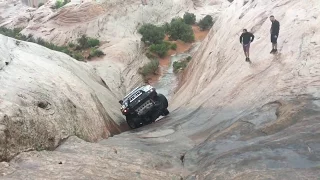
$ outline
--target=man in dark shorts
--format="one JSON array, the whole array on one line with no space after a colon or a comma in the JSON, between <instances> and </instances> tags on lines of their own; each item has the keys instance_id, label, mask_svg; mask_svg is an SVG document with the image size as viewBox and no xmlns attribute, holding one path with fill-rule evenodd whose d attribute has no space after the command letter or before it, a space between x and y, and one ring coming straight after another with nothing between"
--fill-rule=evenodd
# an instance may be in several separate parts
<instances>
[{"instance_id":1,"label":"man in dark shorts","mask_svg":"<svg viewBox=\"0 0 320 180\"><path fill-rule=\"evenodd\" d=\"M254 38L254 35L251 33L246 30L248 29L243 29L243 32L240 37L240 42L243 46L243 49L246 57L246 61L250 61L249 55L250 43L253 42Z\"/></svg>"},{"instance_id":2,"label":"man in dark shorts","mask_svg":"<svg viewBox=\"0 0 320 180\"><path fill-rule=\"evenodd\" d=\"M279 20L278 22L272 14L270 17L270 19L272 23L271 30L270 28L271 39L272 45L272 49L270 53L276 53L277 51L277 40L279 35L280 25Z\"/></svg>"}]
</instances>

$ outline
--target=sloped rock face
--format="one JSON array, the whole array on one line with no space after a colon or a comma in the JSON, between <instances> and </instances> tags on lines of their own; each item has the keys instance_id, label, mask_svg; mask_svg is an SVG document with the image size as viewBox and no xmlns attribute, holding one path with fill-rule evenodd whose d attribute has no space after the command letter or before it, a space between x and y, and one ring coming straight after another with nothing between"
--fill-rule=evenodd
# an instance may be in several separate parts
<instances>
[{"instance_id":1,"label":"sloped rock face","mask_svg":"<svg viewBox=\"0 0 320 180\"><path fill-rule=\"evenodd\" d=\"M95 144L86 143L71 137L54 152L33 152L23 153L9 163L1 163L3 178L29 179L43 179L42 172L49 178L65 178L86 179L90 178L137 179L172 179L181 177L192 180L197 179L316 179L320 176L319 166L320 160L320 126L319 121L320 115L318 69L320 34L318 29L319 5L317 1L281 0L274 2L261 0L249 1L235 0L229 7L225 9L206 39L202 44L189 65L180 88L174 96L170 105L171 115L167 118L145 127L118 135ZM267 19L272 13L280 22L279 55L270 55L269 29L271 24ZM256 39L251 46L251 65L246 62L238 39L243 27L254 32ZM107 167L112 167L112 171Z\"/></svg>"},{"instance_id":2,"label":"sloped rock face","mask_svg":"<svg viewBox=\"0 0 320 180\"><path fill-rule=\"evenodd\" d=\"M319 125L319 85L318 78L320 33L318 29L319 23L319 2L315 1L304 2L300 1L259 1L247 2L239 0L234 2L231 6L224 11L194 57L186 72L180 89L176 94L171 104L177 116L171 117L180 121L172 124L184 123L181 127L191 139L202 144L185 153L185 167L194 173L189 179L316 179L319 175L320 136ZM271 47L269 31L272 23L267 18L272 14L279 20L281 25L278 47L279 53L275 55L269 54ZM256 37L251 46L250 56L253 64L248 64L245 60L239 38L243 27L254 33Z\"/></svg>"},{"instance_id":3,"label":"sloped rock face","mask_svg":"<svg viewBox=\"0 0 320 180\"><path fill-rule=\"evenodd\" d=\"M94 144L85 142L75 137L70 137L66 143L52 152L30 152L19 155L14 161L16 165L13 166L6 163L0 164L0 172L4 172L9 175L1 178L4 179L28 179L105 179L150 179L161 180L165 179L180 180L180 176L166 172L154 170L150 164L146 164L152 156L123 147L110 147L95 143ZM52 171L42 167L48 166L48 165L58 173L52 174ZM22 168L28 170L24 172L15 172L15 168ZM162 161L161 157L156 157L160 163ZM123 156L124 152L127 156Z\"/></svg>"},{"instance_id":4,"label":"sloped rock face","mask_svg":"<svg viewBox=\"0 0 320 180\"><path fill-rule=\"evenodd\" d=\"M0 48L1 55L0 60L0 84L1 88L0 95L0 130L1 134L0 149L0 159L7 159L20 152L29 150L53 149L58 145L61 140L71 135L76 135L88 141L96 141L102 138L105 138L115 133L119 133L119 126L112 120L119 121L123 120L118 113L118 109L114 106L117 102L113 95L103 84L100 79L86 64L80 63L62 53L55 52L34 44L14 40L1 35L0 40L1 43Z\"/></svg>"}]
</instances>

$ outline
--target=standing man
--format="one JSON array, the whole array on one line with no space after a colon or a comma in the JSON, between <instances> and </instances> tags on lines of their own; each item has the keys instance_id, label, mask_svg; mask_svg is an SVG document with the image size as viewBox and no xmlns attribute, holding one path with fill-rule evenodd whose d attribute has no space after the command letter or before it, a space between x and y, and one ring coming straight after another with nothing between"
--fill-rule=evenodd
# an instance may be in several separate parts
<instances>
[{"instance_id":1,"label":"standing man","mask_svg":"<svg viewBox=\"0 0 320 180\"><path fill-rule=\"evenodd\" d=\"M277 40L279 35L280 25L279 20L278 22L272 14L270 17L270 19L272 23L271 30L270 28L271 39L272 45L272 49L270 53L276 53L277 51Z\"/></svg>"},{"instance_id":2,"label":"standing man","mask_svg":"<svg viewBox=\"0 0 320 180\"><path fill-rule=\"evenodd\" d=\"M251 33L246 30L248 29L243 29L243 32L240 37L240 42L243 46L243 49L246 57L246 61L250 61L249 55L250 43L253 42L254 38L254 35Z\"/></svg>"}]
</instances>

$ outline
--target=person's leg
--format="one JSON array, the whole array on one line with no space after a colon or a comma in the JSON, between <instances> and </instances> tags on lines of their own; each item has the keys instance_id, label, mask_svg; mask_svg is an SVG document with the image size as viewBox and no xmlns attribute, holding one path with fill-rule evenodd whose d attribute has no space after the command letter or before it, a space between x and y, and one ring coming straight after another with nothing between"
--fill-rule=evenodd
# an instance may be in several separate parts
<instances>
[{"instance_id":1,"label":"person's leg","mask_svg":"<svg viewBox=\"0 0 320 180\"><path fill-rule=\"evenodd\" d=\"M249 59L250 58L249 55L250 48L250 44L248 44L247 49L247 58Z\"/></svg>"},{"instance_id":2,"label":"person's leg","mask_svg":"<svg viewBox=\"0 0 320 180\"><path fill-rule=\"evenodd\" d=\"M272 34L271 36L272 50L269 52L272 53L274 52L274 47L273 36Z\"/></svg>"},{"instance_id":3,"label":"person's leg","mask_svg":"<svg viewBox=\"0 0 320 180\"><path fill-rule=\"evenodd\" d=\"M243 50L246 57L247 57L246 51L246 47L247 46L243 45Z\"/></svg>"}]
</instances>

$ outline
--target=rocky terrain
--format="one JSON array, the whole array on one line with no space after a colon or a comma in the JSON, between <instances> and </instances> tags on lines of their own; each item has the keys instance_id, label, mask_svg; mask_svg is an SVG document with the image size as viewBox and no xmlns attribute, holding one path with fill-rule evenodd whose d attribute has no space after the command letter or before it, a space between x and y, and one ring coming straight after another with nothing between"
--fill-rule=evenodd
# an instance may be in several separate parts
<instances>
[{"instance_id":1,"label":"rocky terrain","mask_svg":"<svg viewBox=\"0 0 320 180\"><path fill-rule=\"evenodd\" d=\"M167 179L318 179L320 175L320 126L319 79L320 38L319 25L320 5L318 1L280 0L275 2L262 0L247 1L243 0L235 0L226 6L219 6L221 13L217 14L217 21L196 53L184 74L179 88L170 102L171 116L145 127L122 133L96 143L90 143L73 136L65 140L53 151L33 151L21 153L9 162L1 162L0 167L1 179ZM1 101L1 112L15 113L2 116L1 124L10 124L10 128L1 125L3 137L9 137L7 132L21 133L20 127L33 121L23 121L19 119L34 117L40 120L55 108L62 109L45 120L54 124L46 127L72 126L76 127L89 126L82 129L87 133L100 134L105 131L89 131L90 128L97 130L101 129L100 122L108 122L109 127L119 127L111 121L120 117L117 115L116 98L139 82L134 70L141 61L134 61L140 57L132 55L140 50L138 36L127 35L121 38L109 47L107 42L104 50L111 53L104 60L87 63L79 63L64 55L27 43L17 43L11 39L1 36L0 42L7 42L0 47L5 57L11 57L12 62L6 63L8 58L1 61ZM269 54L271 47L269 32L271 23L268 18L272 13L280 22L279 54L273 55ZM252 65L246 62L239 39L242 28L248 28L256 37L251 49ZM209 12L208 8L202 8L216 3L207 1L171 1L182 6L168 3L168 7L174 7L171 12L179 13L176 7L186 6L200 12ZM24 137L50 139L48 128L43 128L46 132L34 132L29 128L23 128L23 135L19 138L14 139L16 145L30 141ZM63 44L65 36L56 32L46 38ZM69 110L61 105L66 106L67 97L83 111ZM130 77L137 82L121 81L111 83L115 74L122 74L114 77ZM134 48L128 48L130 43L120 43L130 39ZM55 20L48 20L41 28L48 26ZM8 144L12 138L5 138L0 141ZM94 135L95 139L83 139L94 141L104 136ZM155 9L143 7L156 15ZM105 71L108 64L115 71ZM100 75L107 85L106 87L96 74ZM124 7L132 5L139 2L128 2ZM32 87L39 86L35 89L40 92L34 94ZM86 116L91 118L83 125ZM5 147L2 154L10 152ZM22 91L22 97L18 96L18 90ZM2 111L3 104L9 109ZM118 128L108 128L107 132ZM154 4L159 1L146 1ZM16 151L13 145L7 146ZM57 74L66 78L57 78ZM92 112L104 112L99 115ZM41 31L35 30L42 37ZM122 85L119 89L114 84ZM97 71L91 70L92 65ZM30 55L34 58L24 58ZM72 119L75 115L81 117ZM31 21L28 27L33 26ZM9 74L18 74L13 77ZM108 1L109 5L114 1Z\"/></svg>"},{"instance_id":2,"label":"rocky terrain","mask_svg":"<svg viewBox=\"0 0 320 180\"><path fill-rule=\"evenodd\" d=\"M0 95L1 99L0 103L0 131L1 136L0 145L0 158L5 159L10 158L20 152L31 150L51 149L57 146L64 139L71 135L76 135L88 141L95 141L120 132L120 127L114 121L118 122L123 119L119 114L117 107L113 106L118 101L110 90L96 74L86 65L75 60L64 54L49 50L37 45L16 40L0 35L0 51L2 55L0 59L1 87Z\"/></svg>"}]
</instances>

